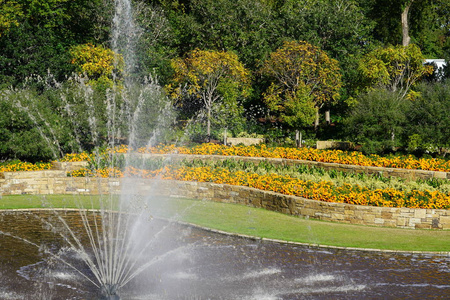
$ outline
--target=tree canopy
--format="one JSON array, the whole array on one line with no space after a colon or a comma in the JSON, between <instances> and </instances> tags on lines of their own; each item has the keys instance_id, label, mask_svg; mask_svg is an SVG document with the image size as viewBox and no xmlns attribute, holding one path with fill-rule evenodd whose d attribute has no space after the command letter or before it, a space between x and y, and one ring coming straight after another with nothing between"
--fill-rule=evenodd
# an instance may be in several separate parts
<instances>
[{"instance_id":1,"label":"tree canopy","mask_svg":"<svg viewBox=\"0 0 450 300\"><path fill-rule=\"evenodd\" d=\"M231 103L235 102L240 98L244 98L248 96L250 91L250 73L238 59L237 55L231 52L199 50L197 49L188 53L187 57L183 59L180 58L172 60L172 66L174 70L174 74L173 83L168 85L169 92L174 99L180 99L179 105L191 96L201 99L203 106L207 113L207 136L209 139L211 132L211 112L214 104L220 101L225 101Z\"/></svg>"},{"instance_id":2,"label":"tree canopy","mask_svg":"<svg viewBox=\"0 0 450 300\"><path fill-rule=\"evenodd\" d=\"M261 70L262 73L270 78L270 86L263 96L267 103L272 103L283 102L283 96L290 94L292 97L300 89L305 90L307 95L314 101L316 107L320 108L328 103L331 103L339 99L339 91L341 87L341 75L339 71L338 61L330 58L326 53L315 46L303 41L288 41L283 44L283 46L270 54L270 58L266 60Z\"/></svg>"},{"instance_id":3,"label":"tree canopy","mask_svg":"<svg viewBox=\"0 0 450 300\"><path fill-rule=\"evenodd\" d=\"M101 46L96 46L92 44L82 44L73 47L70 49L71 63L76 66L78 72L82 75L86 75L92 80L99 82L103 82L109 85L112 85L112 79L113 73L119 78L121 78L123 70L123 63L124 65L123 57L119 54L114 53L111 49L107 49Z\"/></svg>"},{"instance_id":4,"label":"tree canopy","mask_svg":"<svg viewBox=\"0 0 450 300\"><path fill-rule=\"evenodd\" d=\"M424 76L429 75L433 70L432 66L424 65L424 58L419 48L413 44L406 46L391 46L383 48L378 48L365 55L360 62L359 67L361 74L369 87L383 87L393 92L399 92L400 97L405 97L411 87L420 79Z\"/></svg>"}]
</instances>

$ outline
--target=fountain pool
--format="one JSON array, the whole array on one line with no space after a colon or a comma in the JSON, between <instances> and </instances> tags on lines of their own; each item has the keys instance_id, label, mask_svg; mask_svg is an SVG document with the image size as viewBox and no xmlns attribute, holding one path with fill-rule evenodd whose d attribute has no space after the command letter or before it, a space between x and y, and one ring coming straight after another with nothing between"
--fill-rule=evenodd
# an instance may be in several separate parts
<instances>
[{"instance_id":1,"label":"fountain pool","mask_svg":"<svg viewBox=\"0 0 450 300\"><path fill-rule=\"evenodd\" d=\"M153 264L120 290L120 299L269 299L426 299L443 299L450 295L450 257L418 254L401 254L317 248L227 236L192 227L150 218L143 239L156 239L152 228L164 228L164 234L157 235L158 239L147 250L154 259ZM92 279L92 275L76 254L70 251L59 236L44 226L42 220L54 219L54 211L15 211L2 213L0 217L0 229L38 244L40 248L8 236L0 235L0 299L101 299L100 291L81 275L45 252L50 252L75 265ZM89 239L83 235L83 223L77 210L60 213L84 244Z\"/></svg>"}]
</instances>

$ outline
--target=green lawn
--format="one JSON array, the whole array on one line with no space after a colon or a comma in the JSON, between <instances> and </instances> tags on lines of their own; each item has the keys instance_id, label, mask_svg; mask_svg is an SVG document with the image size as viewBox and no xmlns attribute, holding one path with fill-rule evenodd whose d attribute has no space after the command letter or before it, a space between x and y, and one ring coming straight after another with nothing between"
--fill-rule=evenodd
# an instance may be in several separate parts
<instances>
[{"instance_id":1,"label":"green lawn","mask_svg":"<svg viewBox=\"0 0 450 300\"><path fill-rule=\"evenodd\" d=\"M314 220L307 220L274 212L238 205L188 199L159 198L152 200L152 204L157 204L159 208L163 202L165 210L154 210L154 214L163 217L172 218L176 215L178 220L228 232L236 233L258 237L320 245L407 251L427 251L450 252L450 230L416 230L341 224ZM0 200L0 209L13 209L41 207L78 207L81 203L82 207L98 207L99 196L81 196L59 195L45 196L45 206L42 205L44 196L37 196L22 195L20 196L3 196Z\"/></svg>"}]
</instances>

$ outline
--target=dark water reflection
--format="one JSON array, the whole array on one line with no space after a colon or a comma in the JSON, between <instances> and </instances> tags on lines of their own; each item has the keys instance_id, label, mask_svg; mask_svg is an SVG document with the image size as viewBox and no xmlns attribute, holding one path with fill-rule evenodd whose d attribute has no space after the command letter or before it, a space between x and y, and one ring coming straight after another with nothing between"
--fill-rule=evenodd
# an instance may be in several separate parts
<instances>
[{"instance_id":1,"label":"dark water reflection","mask_svg":"<svg viewBox=\"0 0 450 300\"><path fill-rule=\"evenodd\" d=\"M286 299L450 299L450 257L412 254L396 254L314 248L237 238L173 224L167 231L163 243L170 249L186 245L168 257L162 258L121 291L122 299L259 299L263 300ZM68 261L77 265L78 259L69 251L65 252L60 250L64 245L61 240L42 226L41 216L29 213L3 213L0 217L0 230L39 244L40 249L16 238L0 235L0 299L96 299L100 297L94 286L80 275L43 252L43 245L53 253L58 253ZM70 212L64 216L75 231L84 232L77 212ZM90 276L88 270L78 263L77 267ZM43 218L53 218L50 213ZM153 223L149 226L159 226Z\"/></svg>"}]
</instances>

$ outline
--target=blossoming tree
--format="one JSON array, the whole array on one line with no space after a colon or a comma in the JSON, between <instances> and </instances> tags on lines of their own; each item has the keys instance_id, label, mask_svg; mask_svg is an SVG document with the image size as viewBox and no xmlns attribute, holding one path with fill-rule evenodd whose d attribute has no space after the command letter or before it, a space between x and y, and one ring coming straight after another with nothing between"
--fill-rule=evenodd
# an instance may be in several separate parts
<instances>
[{"instance_id":1,"label":"blossoming tree","mask_svg":"<svg viewBox=\"0 0 450 300\"><path fill-rule=\"evenodd\" d=\"M235 108L238 99L248 97L250 90L250 73L239 60L236 54L231 52L221 51L200 50L196 49L188 53L185 59L178 58L171 61L174 72L172 83L166 87L172 98L180 100L177 105L182 105L183 101L188 101L193 97L201 100L202 108L206 110L207 126L207 138L209 141L211 134L211 122L213 106L219 102L226 102Z\"/></svg>"}]
</instances>

